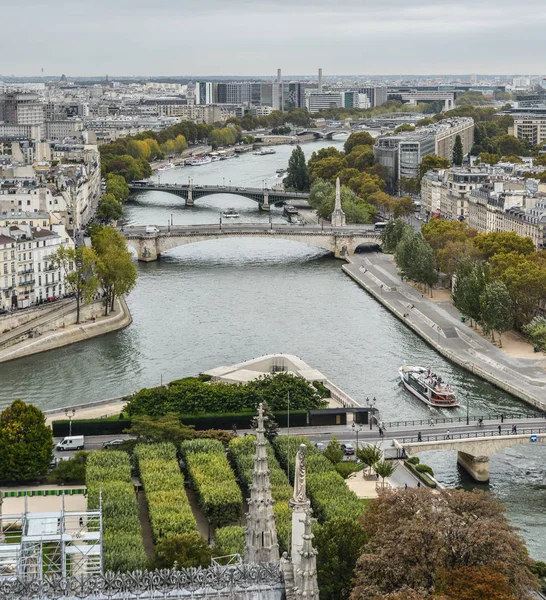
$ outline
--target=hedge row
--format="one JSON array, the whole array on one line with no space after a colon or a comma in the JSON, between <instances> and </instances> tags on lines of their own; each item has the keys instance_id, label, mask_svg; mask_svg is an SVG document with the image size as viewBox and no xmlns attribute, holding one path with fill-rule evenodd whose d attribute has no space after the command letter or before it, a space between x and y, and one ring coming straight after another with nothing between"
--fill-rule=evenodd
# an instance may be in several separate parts
<instances>
[{"instance_id":1,"label":"hedge row","mask_svg":"<svg viewBox=\"0 0 546 600\"><path fill-rule=\"evenodd\" d=\"M167 536L184 533L197 532L197 524L184 488L184 480L176 456L175 446L171 443L140 444L135 447L134 454L145 493L149 516L155 543Z\"/></svg>"},{"instance_id":2,"label":"hedge row","mask_svg":"<svg viewBox=\"0 0 546 600\"><path fill-rule=\"evenodd\" d=\"M425 472L421 472L418 467L427 466L429 465L425 465L415 464L407 460L404 461L406 467L423 483L427 486L432 488L436 488L437 486L436 482Z\"/></svg>"},{"instance_id":3,"label":"hedge row","mask_svg":"<svg viewBox=\"0 0 546 600\"><path fill-rule=\"evenodd\" d=\"M242 494L236 482L234 474L228 462L222 443L216 440L204 439L196 439L183 442L181 446L181 452L190 479L197 494L200 505L209 522L217 526L227 525L235 522L242 517Z\"/></svg>"},{"instance_id":4,"label":"hedge row","mask_svg":"<svg viewBox=\"0 0 546 600\"><path fill-rule=\"evenodd\" d=\"M195 430L220 429L231 430L234 423L238 429L251 429L251 419L255 416L255 412L241 412L239 413L222 413L195 415L180 415L182 423L195 426ZM127 419L112 420L100 419L89 419L85 420L72 420L72 435L120 435L131 426L131 421ZM307 426L307 411L290 411L290 426L295 427ZM52 427L54 437L63 437L69 435L69 420L64 420L53 421ZM287 426L287 412L276 412L275 419L281 428Z\"/></svg>"},{"instance_id":5,"label":"hedge row","mask_svg":"<svg viewBox=\"0 0 546 600\"><path fill-rule=\"evenodd\" d=\"M242 526L227 526L216 529L214 542L215 544L214 553L218 556L227 556L240 553L241 557L244 553L245 533L245 528Z\"/></svg>"},{"instance_id":6,"label":"hedge row","mask_svg":"<svg viewBox=\"0 0 546 600\"><path fill-rule=\"evenodd\" d=\"M104 549L104 569L108 571L121 572L143 569L147 558L144 549L139 518L139 513L132 481L129 457L126 452L111 451L107 452L93 452L88 455L86 471L86 483L88 490L88 509L93 510L100 508L100 497L102 492L103 541Z\"/></svg>"},{"instance_id":7,"label":"hedge row","mask_svg":"<svg viewBox=\"0 0 546 600\"><path fill-rule=\"evenodd\" d=\"M279 436L273 441L274 450L281 465L285 470L290 461L290 477L293 482L296 454L301 444L306 445L307 467L307 493L316 517L321 522L336 517L346 517L356 519L365 511L366 503L362 502L347 486L343 478L336 470L333 464L303 436Z\"/></svg>"},{"instance_id":8,"label":"hedge row","mask_svg":"<svg viewBox=\"0 0 546 600\"><path fill-rule=\"evenodd\" d=\"M286 473L281 467L270 444L267 444L268 464L270 471L270 478L272 489L272 496L275 502L274 508L279 545L282 551L289 550L289 538L291 534L291 511L288 503L292 496L293 492ZM228 444L228 454L237 474L246 497L250 497L250 489L252 482L252 474L254 462L255 446L255 436L236 437Z\"/></svg>"}]
</instances>

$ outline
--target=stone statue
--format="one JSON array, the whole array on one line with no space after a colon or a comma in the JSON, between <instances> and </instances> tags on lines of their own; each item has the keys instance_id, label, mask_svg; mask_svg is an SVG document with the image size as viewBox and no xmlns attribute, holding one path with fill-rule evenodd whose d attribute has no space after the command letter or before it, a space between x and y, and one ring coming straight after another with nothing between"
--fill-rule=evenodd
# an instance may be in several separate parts
<instances>
[{"instance_id":1,"label":"stone statue","mask_svg":"<svg viewBox=\"0 0 546 600\"><path fill-rule=\"evenodd\" d=\"M301 444L297 453L296 458L294 480L294 489L293 502L299 504L307 502L306 489L306 452L305 454L306 446Z\"/></svg>"}]
</instances>

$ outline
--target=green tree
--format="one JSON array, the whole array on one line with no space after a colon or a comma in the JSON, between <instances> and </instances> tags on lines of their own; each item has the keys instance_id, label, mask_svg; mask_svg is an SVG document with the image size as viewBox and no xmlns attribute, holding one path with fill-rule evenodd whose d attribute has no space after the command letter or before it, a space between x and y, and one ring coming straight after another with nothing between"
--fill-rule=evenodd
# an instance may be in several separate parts
<instances>
[{"instance_id":1,"label":"green tree","mask_svg":"<svg viewBox=\"0 0 546 600\"><path fill-rule=\"evenodd\" d=\"M461 166L463 162L464 154L461 136L457 134L453 148L452 160L453 164L457 166Z\"/></svg>"},{"instance_id":2,"label":"green tree","mask_svg":"<svg viewBox=\"0 0 546 600\"><path fill-rule=\"evenodd\" d=\"M411 178L401 177L398 181L398 188L400 193L406 193L411 195L415 195L419 194L420 189L419 180L418 178Z\"/></svg>"},{"instance_id":3,"label":"green tree","mask_svg":"<svg viewBox=\"0 0 546 600\"><path fill-rule=\"evenodd\" d=\"M144 416L132 416L130 428L125 431L136 439L136 443L149 443L172 442L178 450L182 442L189 439L193 439L193 426L187 426L182 423L177 415L170 413L163 416L156 417Z\"/></svg>"},{"instance_id":4,"label":"green tree","mask_svg":"<svg viewBox=\"0 0 546 600\"><path fill-rule=\"evenodd\" d=\"M33 480L47 473L53 456L53 441L51 428L46 425L44 413L38 408L18 399L0 413L0 482L16 482Z\"/></svg>"},{"instance_id":5,"label":"green tree","mask_svg":"<svg viewBox=\"0 0 546 600\"><path fill-rule=\"evenodd\" d=\"M428 154L423 157L419 166L419 182L427 172L432 169L444 169L448 168L452 165L449 160L433 154Z\"/></svg>"},{"instance_id":6,"label":"green tree","mask_svg":"<svg viewBox=\"0 0 546 600\"><path fill-rule=\"evenodd\" d=\"M345 167L345 162L343 158L338 158L331 156L309 164L309 175L312 182L319 178L333 183L342 169Z\"/></svg>"},{"instance_id":7,"label":"green tree","mask_svg":"<svg viewBox=\"0 0 546 600\"><path fill-rule=\"evenodd\" d=\"M394 133L395 134L406 132L414 131L416 127L408 123L403 123L403 124L395 128Z\"/></svg>"},{"instance_id":8,"label":"green tree","mask_svg":"<svg viewBox=\"0 0 546 600\"><path fill-rule=\"evenodd\" d=\"M112 194L115 198L119 202L123 204L127 199L129 195L129 188L125 178L121 176L114 173L109 173L106 178L106 194Z\"/></svg>"},{"instance_id":9,"label":"green tree","mask_svg":"<svg viewBox=\"0 0 546 600\"><path fill-rule=\"evenodd\" d=\"M49 477L50 480L64 484L69 483L85 483L86 467L88 452L80 451L75 453L74 457L67 460L60 461L52 471Z\"/></svg>"},{"instance_id":10,"label":"green tree","mask_svg":"<svg viewBox=\"0 0 546 600\"><path fill-rule=\"evenodd\" d=\"M532 343L537 344L541 350L546 350L546 317L536 316L528 324L523 326L522 330Z\"/></svg>"},{"instance_id":11,"label":"green tree","mask_svg":"<svg viewBox=\"0 0 546 600\"><path fill-rule=\"evenodd\" d=\"M112 227L105 227L92 238L92 244L98 258L96 271L104 293L105 315L107 315L109 308L113 310L115 298L129 293L137 283L137 270L130 252L128 251L126 241L123 235Z\"/></svg>"},{"instance_id":12,"label":"green tree","mask_svg":"<svg viewBox=\"0 0 546 600\"><path fill-rule=\"evenodd\" d=\"M478 261L479 262L462 261L457 269L456 278L452 294L452 299L455 306L459 309L461 313L469 318L476 323L481 323L483 315L481 299L486 287L490 280L490 270L488 265L484 262Z\"/></svg>"},{"instance_id":13,"label":"green tree","mask_svg":"<svg viewBox=\"0 0 546 600\"><path fill-rule=\"evenodd\" d=\"M347 139L344 145L344 151L346 155L350 154L356 146L368 146L373 147L375 143L374 138L367 132L357 132L351 134Z\"/></svg>"},{"instance_id":14,"label":"green tree","mask_svg":"<svg viewBox=\"0 0 546 600\"><path fill-rule=\"evenodd\" d=\"M501 155L496 153L485 152L481 152L478 157L480 162L481 163L493 165L498 163L501 159Z\"/></svg>"},{"instance_id":15,"label":"green tree","mask_svg":"<svg viewBox=\"0 0 546 600\"><path fill-rule=\"evenodd\" d=\"M404 234L396 248L395 255L395 261L403 277L413 281L427 285L431 291L433 285L438 281L438 274L436 270L434 251L422 235L414 231L410 227Z\"/></svg>"},{"instance_id":16,"label":"green tree","mask_svg":"<svg viewBox=\"0 0 546 600\"><path fill-rule=\"evenodd\" d=\"M493 232L478 234L474 240L474 244L487 259L491 259L494 255L501 254L506 254L514 252L524 255L529 255L535 253L535 246L531 238L519 236L516 232Z\"/></svg>"},{"instance_id":17,"label":"green tree","mask_svg":"<svg viewBox=\"0 0 546 600\"><path fill-rule=\"evenodd\" d=\"M382 247L384 252L394 252L405 233L411 231L411 227L405 220L398 218L399 219L392 220L388 222L381 234Z\"/></svg>"},{"instance_id":18,"label":"green tree","mask_svg":"<svg viewBox=\"0 0 546 600\"><path fill-rule=\"evenodd\" d=\"M386 478L391 477L394 473L398 465L391 461L383 459L375 463L374 468L375 472L382 478L383 485Z\"/></svg>"},{"instance_id":19,"label":"green tree","mask_svg":"<svg viewBox=\"0 0 546 600\"><path fill-rule=\"evenodd\" d=\"M514 312L514 318L516 326L520 328L531 321L535 315L541 302L546 301L546 269L528 260L520 262L517 266L512 266L506 269L500 277L511 295Z\"/></svg>"},{"instance_id":20,"label":"green tree","mask_svg":"<svg viewBox=\"0 0 546 600\"><path fill-rule=\"evenodd\" d=\"M293 150L288 165L287 175L284 181L284 184L287 189L292 189L302 191L309 189L309 175L305 156L300 146L298 145Z\"/></svg>"},{"instance_id":21,"label":"green tree","mask_svg":"<svg viewBox=\"0 0 546 600\"><path fill-rule=\"evenodd\" d=\"M335 196L335 188L332 183L320 179L316 179L311 187L309 198L309 203L314 209L318 210L323 203L329 202L332 196Z\"/></svg>"},{"instance_id":22,"label":"green tree","mask_svg":"<svg viewBox=\"0 0 546 600\"><path fill-rule=\"evenodd\" d=\"M121 218L123 210L121 203L117 200L113 194L106 193L102 198L98 206L97 214L100 219L106 222L111 221L115 221Z\"/></svg>"},{"instance_id":23,"label":"green tree","mask_svg":"<svg viewBox=\"0 0 546 600\"><path fill-rule=\"evenodd\" d=\"M371 469L376 463L380 461L382 457L382 453L380 448L376 445L369 444L365 444L359 448L356 452L356 456L367 469L369 474L371 474Z\"/></svg>"},{"instance_id":24,"label":"green tree","mask_svg":"<svg viewBox=\"0 0 546 600\"><path fill-rule=\"evenodd\" d=\"M206 540L197 533L187 533L174 535L164 538L156 545L154 557L152 561L153 568L160 569L172 568L176 562L176 567L183 568L191 568L206 567L210 566L212 555L212 551L207 544Z\"/></svg>"},{"instance_id":25,"label":"green tree","mask_svg":"<svg viewBox=\"0 0 546 600\"><path fill-rule=\"evenodd\" d=\"M336 436L334 436L326 448L324 452L324 456L334 464L341 462L344 456L344 452Z\"/></svg>"},{"instance_id":26,"label":"green tree","mask_svg":"<svg viewBox=\"0 0 546 600\"><path fill-rule=\"evenodd\" d=\"M477 234L476 230L468 227L467 223L458 221L451 221L444 219L430 219L430 222L421 224L421 232L423 236L435 251L437 251L445 247L448 242L463 242L469 239L474 238Z\"/></svg>"},{"instance_id":27,"label":"green tree","mask_svg":"<svg viewBox=\"0 0 546 600\"><path fill-rule=\"evenodd\" d=\"M346 155L345 162L349 168L355 168L361 171L372 166L375 161L373 147L369 145L356 145L350 153Z\"/></svg>"},{"instance_id":28,"label":"green tree","mask_svg":"<svg viewBox=\"0 0 546 600\"><path fill-rule=\"evenodd\" d=\"M359 523L348 517L335 517L313 527L314 538L314 545L318 551L317 558L317 575L321 598L341 600L345 600L349 598L352 587L352 582L357 561L367 540L367 536Z\"/></svg>"},{"instance_id":29,"label":"green tree","mask_svg":"<svg viewBox=\"0 0 546 600\"><path fill-rule=\"evenodd\" d=\"M267 440L271 443L278 436L279 432L279 425L275 420L275 416L268 403L264 402L262 406L264 414L264 420L265 436ZM256 430L258 425L257 416L254 416L251 421L251 427Z\"/></svg>"},{"instance_id":30,"label":"green tree","mask_svg":"<svg viewBox=\"0 0 546 600\"><path fill-rule=\"evenodd\" d=\"M95 252L92 248L82 247L74 249L61 246L58 250L51 258L52 262L60 268L62 272L67 290L75 296L76 300L76 323L80 324L80 312L81 304L90 301L97 289L98 285L98 281L96 273L97 265L97 256Z\"/></svg>"},{"instance_id":31,"label":"green tree","mask_svg":"<svg viewBox=\"0 0 546 600\"><path fill-rule=\"evenodd\" d=\"M511 296L505 284L501 281L491 281L486 284L483 292L480 298L482 321L486 333L491 332L493 339L495 330L499 336L499 347L502 347L502 333L511 329L514 323L514 319Z\"/></svg>"}]
</instances>

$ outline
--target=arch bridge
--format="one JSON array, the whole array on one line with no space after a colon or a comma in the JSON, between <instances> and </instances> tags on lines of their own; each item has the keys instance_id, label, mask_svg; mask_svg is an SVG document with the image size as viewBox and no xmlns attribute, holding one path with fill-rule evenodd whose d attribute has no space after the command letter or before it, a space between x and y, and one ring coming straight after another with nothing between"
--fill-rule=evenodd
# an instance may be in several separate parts
<instances>
[{"instance_id":1,"label":"arch bridge","mask_svg":"<svg viewBox=\"0 0 546 600\"><path fill-rule=\"evenodd\" d=\"M546 427L519 428L513 433L511 427L504 427L500 424L500 430L478 431L466 433L428 435L420 437L404 438L395 441L409 456L423 451L442 450L457 450L457 461L469 474L475 480L479 482L489 482L489 460L491 456L502 449L526 443L546 443Z\"/></svg>"},{"instance_id":2,"label":"arch bridge","mask_svg":"<svg viewBox=\"0 0 546 600\"><path fill-rule=\"evenodd\" d=\"M354 254L357 247L362 244L381 244L380 236L372 226L343 226L339 227L329 226L267 223L253 223L227 224L220 222L220 224L187 225L162 227L138 226L121 228L129 246L136 250L139 261L148 262L157 260L161 254L171 249L207 240L250 237L251 238L282 239L300 242L332 252L335 256L340 258Z\"/></svg>"},{"instance_id":3,"label":"arch bridge","mask_svg":"<svg viewBox=\"0 0 546 600\"><path fill-rule=\"evenodd\" d=\"M313 135L317 138L332 139L336 135L342 134L345 135L349 135L354 132L349 129L322 130L316 129L311 129L299 132L298 132L297 136L309 135Z\"/></svg>"},{"instance_id":4,"label":"arch bridge","mask_svg":"<svg viewBox=\"0 0 546 600\"><path fill-rule=\"evenodd\" d=\"M147 191L157 191L171 194L184 199L186 206L193 206L196 200L203 197L218 194L231 194L245 197L257 202L261 210L269 210L271 204L285 203L294 200L308 200L310 194L306 192L294 192L264 188L253 188L240 186L200 185L158 184L151 182L145 184L133 183L128 186L131 193Z\"/></svg>"}]
</instances>

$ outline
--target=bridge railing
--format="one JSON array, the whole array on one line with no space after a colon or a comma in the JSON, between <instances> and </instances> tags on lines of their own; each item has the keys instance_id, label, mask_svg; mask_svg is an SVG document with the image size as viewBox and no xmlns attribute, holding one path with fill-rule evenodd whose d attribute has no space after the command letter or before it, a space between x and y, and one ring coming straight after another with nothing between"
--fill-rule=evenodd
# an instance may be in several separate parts
<instances>
[{"instance_id":1,"label":"bridge railing","mask_svg":"<svg viewBox=\"0 0 546 600\"><path fill-rule=\"evenodd\" d=\"M431 421L436 425L452 423L466 423L467 419L466 414L465 416L438 418L432 418L417 420L406 420L387 422L384 423L385 428L397 428L406 426L431 425ZM480 419L484 421L500 421L502 417L505 420L535 419L540 418L546 418L546 413L529 412L525 413L517 412L519 413L507 413L488 415L469 415L468 420L470 425Z\"/></svg>"},{"instance_id":2,"label":"bridge railing","mask_svg":"<svg viewBox=\"0 0 546 600\"><path fill-rule=\"evenodd\" d=\"M406 444L436 441L446 441L464 439L489 438L494 437L514 435L528 435L546 433L546 427L534 428L522 428L514 430L510 427L501 430L501 434L497 429L470 432L428 435L422 435L420 440L418 436L399 438L396 439L402 445Z\"/></svg>"}]
</instances>

